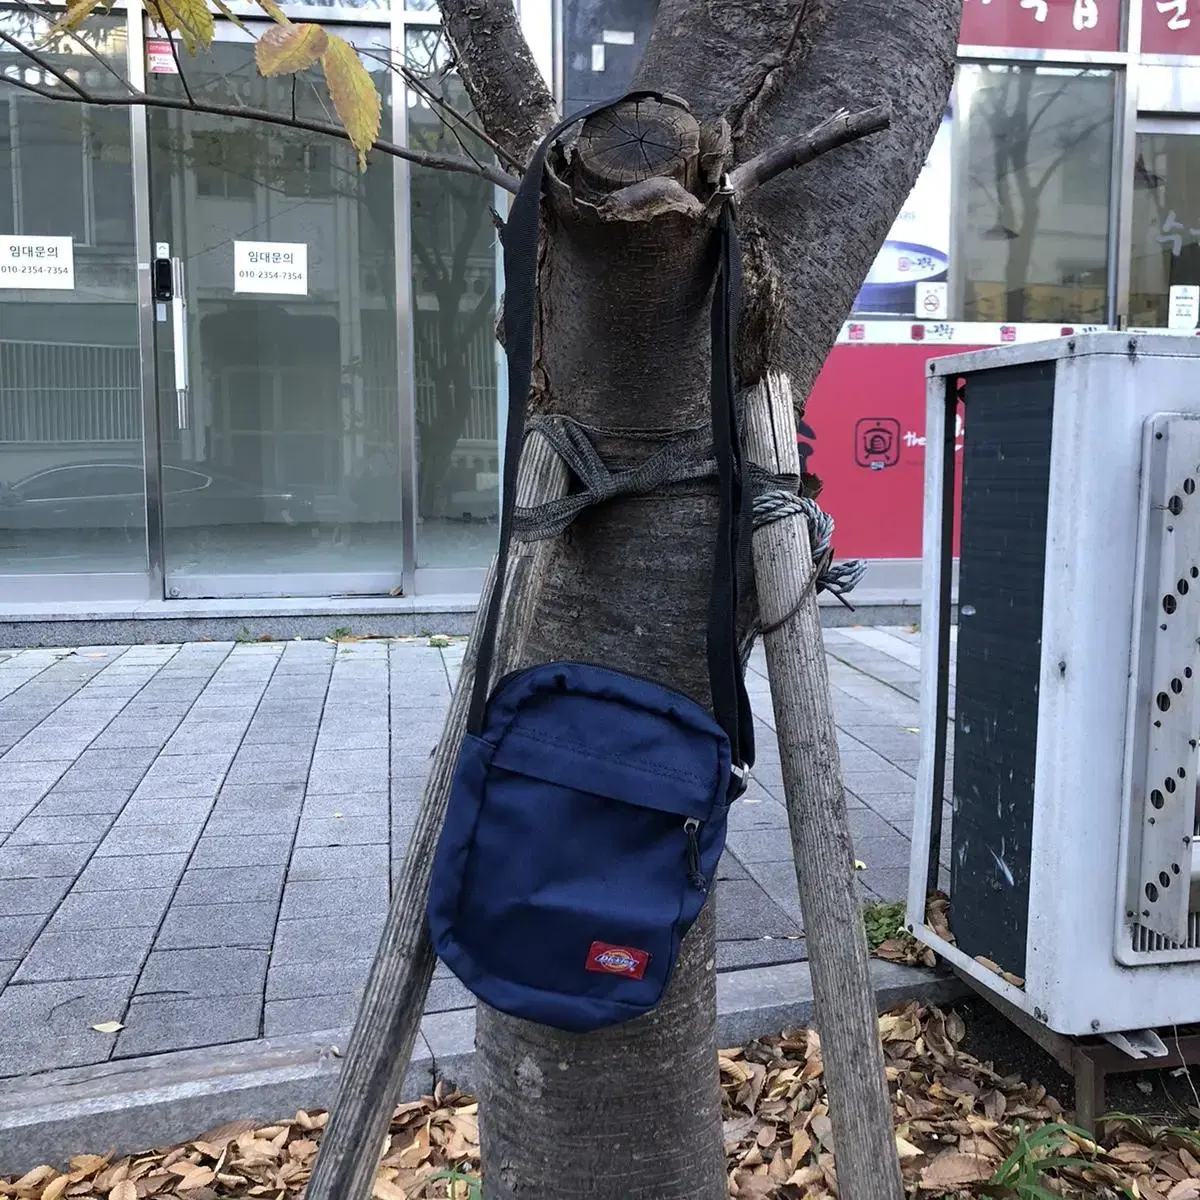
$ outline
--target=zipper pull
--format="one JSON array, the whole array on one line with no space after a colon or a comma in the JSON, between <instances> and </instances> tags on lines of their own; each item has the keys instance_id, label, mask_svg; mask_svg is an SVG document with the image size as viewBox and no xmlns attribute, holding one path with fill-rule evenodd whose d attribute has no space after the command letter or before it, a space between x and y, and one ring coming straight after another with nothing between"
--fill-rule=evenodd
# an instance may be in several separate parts
<instances>
[{"instance_id":1,"label":"zipper pull","mask_svg":"<svg viewBox=\"0 0 1200 1200\"><path fill-rule=\"evenodd\" d=\"M701 869L698 839L697 835L700 823L696 818L685 819L684 828L687 840L687 852L688 876L690 885L701 891L707 891L706 881Z\"/></svg>"}]
</instances>

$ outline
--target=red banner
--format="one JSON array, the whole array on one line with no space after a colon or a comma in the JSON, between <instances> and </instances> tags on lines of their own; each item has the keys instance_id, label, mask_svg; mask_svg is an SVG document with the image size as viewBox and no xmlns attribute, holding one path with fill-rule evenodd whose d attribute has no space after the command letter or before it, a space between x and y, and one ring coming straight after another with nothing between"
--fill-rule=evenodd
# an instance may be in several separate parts
<instances>
[{"instance_id":1,"label":"red banner","mask_svg":"<svg viewBox=\"0 0 1200 1200\"><path fill-rule=\"evenodd\" d=\"M921 558L925 455L926 364L930 358L977 348L972 346L842 345L833 350L812 392L800 437L802 455L807 455L807 470L821 478L825 487L819 501L836 522L834 545L839 558Z\"/></svg>"},{"instance_id":2,"label":"red banner","mask_svg":"<svg viewBox=\"0 0 1200 1200\"><path fill-rule=\"evenodd\" d=\"M1144 53L1199 56L1200 52L1200 0L1144 0L1142 22L1142 49Z\"/></svg>"},{"instance_id":3,"label":"red banner","mask_svg":"<svg viewBox=\"0 0 1200 1200\"><path fill-rule=\"evenodd\" d=\"M964 0L960 43L966 45L996 46L1037 49L1095 51L1111 51L1120 49L1122 0ZM1157 0L1148 0L1152 7Z\"/></svg>"}]
</instances>

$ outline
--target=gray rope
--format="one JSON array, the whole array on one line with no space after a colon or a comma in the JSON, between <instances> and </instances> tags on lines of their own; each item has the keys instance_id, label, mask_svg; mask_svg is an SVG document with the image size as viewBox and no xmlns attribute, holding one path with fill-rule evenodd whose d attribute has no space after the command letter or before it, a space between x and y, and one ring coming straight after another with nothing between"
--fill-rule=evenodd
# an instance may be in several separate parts
<instances>
[{"instance_id":1,"label":"gray rope","mask_svg":"<svg viewBox=\"0 0 1200 1200\"><path fill-rule=\"evenodd\" d=\"M835 522L831 515L823 511L813 500L781 488L776 488L759 493L754 499L753 512L753 524L756 529L789 516L804 515L808 524L813 563L818 565L829 558ZM827 561L817 580L818 590L827 590L840 598L853 590L864 577L867 565L862 559Z\"/></svg>"},{"instance_id":2,"label":"gray rope","mask_svg":"<svg viewBox=\"0 0 1200 1200\"><path fill-rule=\"evenodd\" d=\"M582 490L532 507L517 506L514 515L514 536L521 541L534 541L560 535L584 509L620 495L642 494L668 483L701 478L715 474L715 460L711 457L707 427L698 426L684 431L655 430L625 431L588 426L562 415L536 417L528 422L526 437L535 432L543 435L583 486ZM611 472L595 448L590 434L626 437L666 443L636 467Z\"/></svg>"},{"instance_id":3,"label":"gray rope","mask_svg":"<svg viewBox=\"0 0 1200 1200\"><path fill-rule=\"evenodd\" d=\"M514 513L514 537L522 541L536 541L560 535L587 508L620 495L643 494L666 484L709 477L716 472L707 424L684 430L632 430L589 426L562 415L542 415L528 421L526 437L536 432L547 440L582 486L580 491L534 506L517 506ZM808 524L813 561L819 568L815 587L842 598L860 582L867 567L862 560L830 561L834 520L812 500L796 494L797 477L773 476L751 465L750 486L754 492L753 525L757 528L789 516L803 514ZM633 468L613 471L603 462L592 440L594 435L664 443L661 448Z\"/></svg>"}]
</instances>

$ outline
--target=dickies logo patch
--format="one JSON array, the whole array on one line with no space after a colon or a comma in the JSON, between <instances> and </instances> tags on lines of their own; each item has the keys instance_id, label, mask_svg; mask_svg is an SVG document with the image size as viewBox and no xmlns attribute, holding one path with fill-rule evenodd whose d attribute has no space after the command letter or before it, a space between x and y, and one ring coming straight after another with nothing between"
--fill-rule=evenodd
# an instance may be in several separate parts
<instances>
[{"instance_id":1,"label":"dickies logo patch","mask_svg":"<svg viewBox=\"0 0 1200 1200\"><path fill-rule=\"evenodd\" d=\"M586 963L586 970L595 972L618 975L633 979L642 979L650 960L650 955L643 950L596 941L591 944Z\"/></svg>"}]
</instances>

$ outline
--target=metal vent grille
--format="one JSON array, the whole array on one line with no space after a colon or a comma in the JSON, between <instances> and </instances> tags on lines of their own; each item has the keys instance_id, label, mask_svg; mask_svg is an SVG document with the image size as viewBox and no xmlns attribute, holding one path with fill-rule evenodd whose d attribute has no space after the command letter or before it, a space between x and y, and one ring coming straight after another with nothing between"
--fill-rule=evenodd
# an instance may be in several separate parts
<instances>
[{"instance_id":1,"label":"metal vent grille","mask_svg":"<svg viewBox=\"0 0 1200 1200\"><path fill-rule=\"evenodd\" d=\"M1185 950L1189 951L1200 950L1200 912L1190 912L1188 919L1188 937L1185 943L1177 943L1140 925L1132 925L1131 949L1138 953L1160 953Z\"/></svg>"}]
</instances>

